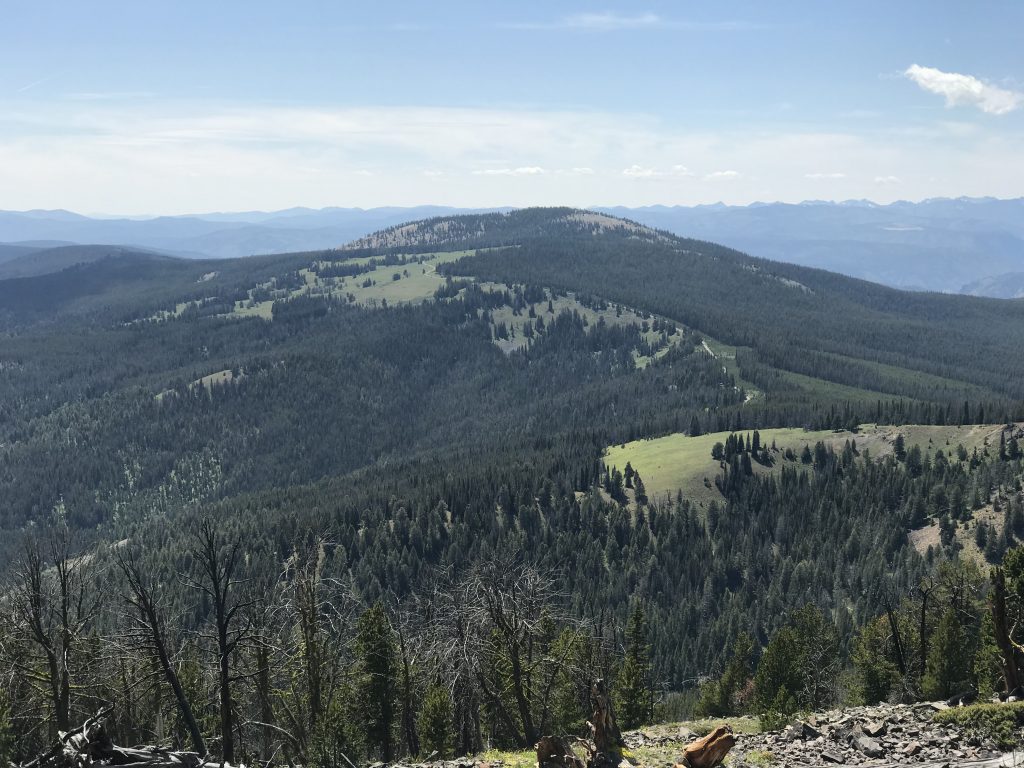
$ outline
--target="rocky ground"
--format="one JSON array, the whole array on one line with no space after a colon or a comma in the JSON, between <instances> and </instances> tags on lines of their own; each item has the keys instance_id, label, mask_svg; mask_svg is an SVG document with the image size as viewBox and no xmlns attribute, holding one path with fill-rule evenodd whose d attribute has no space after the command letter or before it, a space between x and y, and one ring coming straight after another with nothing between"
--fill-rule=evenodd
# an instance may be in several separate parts
<instances>
[{"instance_id":1,"label":"rocky ground","mask_svg":"<svg viewBox=\"0 0 1024 768\"><path fill-rule=\"evenodd\" d=\"M726 721L734 727L737 743L726 758L725 768L766 768L856 766L875 768L989 768L1024 767L1024 733L1017 731L1021 748L1020 754L1007 754L993 743L956 725L937 723L932 717L946 705L922 703L911 705L882 705L844 709L808 716L779 731L759 733L757 718L741 717L723 721L708 721L656 726L624 734L630 763L643 768L674 768L680 761L683 747ZM391 768L536 768L536 755L532 752L493 752L471 758L400 765ZM370 768L386 768L382 763Z\"/></svg>"},{"instance_id":2,"label":"rocky ground","mask_svg":"<svg viewBox=\"0 0 1024 768\"><path fill-rule=\"evenodd\" d=\"M1005 756L995 745L965 731L959 726L935 723L932 718L941 704L917 704L913 705L884 705L848 709L810 716L776 732L737 734L737 743L726 761L733 768L777 766L827 766L838 765L861 766L985 766L1014 765L1013 756ZM680 727L677 734L639 731L628 734L626 739L632 751L644 754L656 768L675 764L672 748L678 749L699 735ZM660 763L650 759L662 749L664 756ZM1024 752L1018 764L1024 765Z\"/></svg>"}]
</instances>

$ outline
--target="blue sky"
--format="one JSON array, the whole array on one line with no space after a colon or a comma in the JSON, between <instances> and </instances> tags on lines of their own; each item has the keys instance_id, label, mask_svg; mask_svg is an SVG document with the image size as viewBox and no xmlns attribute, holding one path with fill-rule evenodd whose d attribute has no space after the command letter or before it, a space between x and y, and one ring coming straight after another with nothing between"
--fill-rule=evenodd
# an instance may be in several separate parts
<instances>
[{"instance_id":1,"label":"blue sky","mask_svg":"<svg viewBox=\"0 0 1024 768\"><path fill-rule=\"evenodd\" d=\"M312 206L602 204L633 205L864 198L882 201L965 195L1024 196L1024 55L1020 47L1024 2L538 3L396 2L62 2L12 2L4 4L0 29L0 208L62 207L87 212L142 214Z\"/></svg>"}]
</instances>

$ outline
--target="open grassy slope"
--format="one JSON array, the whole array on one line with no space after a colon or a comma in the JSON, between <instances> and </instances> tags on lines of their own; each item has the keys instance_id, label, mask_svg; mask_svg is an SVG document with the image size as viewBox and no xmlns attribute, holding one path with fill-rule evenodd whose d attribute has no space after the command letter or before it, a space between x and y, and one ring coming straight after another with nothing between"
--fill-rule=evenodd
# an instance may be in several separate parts
<instances>
[{"instance_id":1,"label":"open grassy slope","mask_svg":"<svg viewBox=\"0 0 1024 768\"><path fill-rule=\"evenodd\" d=\"M719 463L710 457L714 443L725 442L730 432L719 432L692 437L680 433L647 440L639 440L607 448L604 457L605 465L623 470L628 462L641 475L649 498L682 491L685 497L706 505L709 501L722 498L714 484L714 477L720 473ZM970 452L976 448L980 451L988 445L998 445L998 436L1001 425L941 426L907 425L897 427L866 424L860 427L857 432L824 430L808 431L798 428L760 429L761 444L776 446L774 467L768 469L754 462L754 470L759 473L777 471L784 463L783 455L788 448L799 457L804 446L813 446L820 441L838 450L848 441L855 441L858 451L869 451L874 458L891 454L896 436L902 433L907 448L917 444L925 455L940 448L948 453L961 444Z\"/></svg>"}]
</instances>

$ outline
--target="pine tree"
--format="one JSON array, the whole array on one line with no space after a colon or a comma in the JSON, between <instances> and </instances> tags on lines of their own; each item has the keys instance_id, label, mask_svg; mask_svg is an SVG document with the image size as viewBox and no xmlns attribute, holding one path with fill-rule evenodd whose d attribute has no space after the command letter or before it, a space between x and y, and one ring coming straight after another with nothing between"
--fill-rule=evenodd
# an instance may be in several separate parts
<instances>
[{"instance_id":1,"label":"pine tree","mask_svg":"<svg viewBox=\"0 0 1024 768\"><path fill-rule=\"evenodd\" d=\"M926 672L922 682L922 688L925 696L932 699L944 699L968 687L973 660L965 653L967 646L967 635L952 608L945 610L931 637Z\"/></svg>"},{"instance_id":2,"label":"pine tree","mask_svg":"<svg viewBox=\"0 0 1024 768\"><path fill-rule=\"evenodd\" d=\"M649 723L651 714L649 681L651 668L647 621L642 604L637 601L630 615L626 631L627 651L617 679L617 716L623 729L633 729Z\"/></svg>"},{"instance_id":3,"label":"pine tree","mask_svg":"<svg viewBox=\"0 0 1024 768\"><path fill-rule=\"evenodd\" d=\"M800 688L802 683L798 657L799 653L795 633L791 627L783 627L774 633L759 662L755 676L755 691L758 707L763 710L768 707L775 701L780 690L784 688L789 695Z\"/></svg>"},{"instance_id":4,"label":"pine tree","mask_svg":"<svg viewBox=\"0 0 1024 768\"><path fill-rule=\"evenodd\" d=\"M902 461L906 458L905 440L902 434L898 434L895 439L893 446L893 455L898 461Z\"/></svg>"},{"instance_id":5,"label":"pine tree","mask_svg":"<svg viewBox=\"0 0 1024 768\"><path fill-rule=\"evenodd\" d=\"M860 696L865 704L872 705L887 699L892 688L899 681L899 671L892 659L892 633L887 617L880 616L863 627L854 644L852 659Z\"/></svg>"},{"instance_id":6,"label":"pine tree","mask_svg":"<svg viewBox=\"0 0 1024 768\"><path fill-rule=\"evenodd\" d=\"M418 721L418 728L423 752L428 756L436 751L436 759L445 759L452 751L453 711L452 699L447 688L438 682L432 685L425 694Z\"/></svg>"},{"instance_id":7,"label":"pine tree","mask_svg":"<svg viewBox=\"0 0 1024 768\"><path fill-rule=\"evenodd\" d=\"M355 643L357 666L356 690L354 700L356 717L361 724L368 752L379 755L384 762L392 760L394 749L394 726L396 711L397 681L397 656L394 634L382 605L377 603L363 614L358 621Z\"/></svg>"}]
</instances>

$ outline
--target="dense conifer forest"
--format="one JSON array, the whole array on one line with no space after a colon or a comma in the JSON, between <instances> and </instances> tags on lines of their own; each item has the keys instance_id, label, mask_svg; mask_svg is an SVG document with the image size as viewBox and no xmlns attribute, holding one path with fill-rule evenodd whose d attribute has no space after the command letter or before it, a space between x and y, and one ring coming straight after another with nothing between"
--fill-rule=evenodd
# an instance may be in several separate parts
<instances>
[{"instance_id":1,"label":"dense conifer forest","mask_svg":"<svg viewBox=\"0 0 1024 768\"><path fill-rule=\"evenodd\" d=\"M757 713L768 723L837 703L945 698L969 688L991 695L1019 677L1024 585L1022 459L1024 305L1019 302L906 293L815 270L769 262L608 217L567 209L426 220L331 251L228 261L191 262L122 253L48 275L0 281L0 548L4 583L0 628L0 757L25 760L105 703L115 701L117 743L157 742L240 761L325 765L533 744L540 735L583 729L589 679L609 679L624 728L688 714ZM643 468L606 466L606 448L646 437L722 433L703 497L644 491ZM999 439L975 445L905 442L902 433L882 452L857 445L858 428L865 424L990 425ZM840 448L816 439L797 452L760 440L771 426L851 432Z\"/></svg>"}]
</instances>

